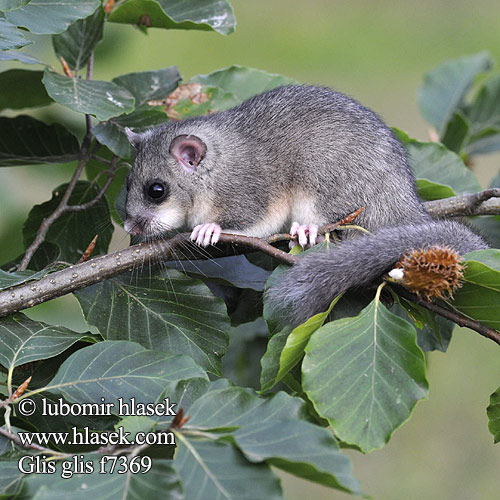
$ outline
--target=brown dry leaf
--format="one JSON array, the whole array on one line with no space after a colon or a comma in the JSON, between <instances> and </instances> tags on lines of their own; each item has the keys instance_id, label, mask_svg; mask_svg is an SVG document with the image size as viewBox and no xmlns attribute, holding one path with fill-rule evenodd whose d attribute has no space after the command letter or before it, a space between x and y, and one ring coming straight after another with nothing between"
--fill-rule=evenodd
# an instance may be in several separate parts
<instances>
[{"instance_id":1,"label":"brown dry leaf","mask_svg":"<svg viewBox=\"0 0 500 500\"><path fill-rule=\"evenodd\" d=\"M152 26L152 21L151 17L147 14L145 14L140 17L138 22L137 25L139 26L143 26L147 28L153 27Z\"/></svg>"},{"instance_id":2,"label":"brown dry leaf","mask_svg":"<svg viewBox=\"0 0 500 500\"><path fill-rule=\"evenodd\" d=\"M179 102L185 99L190 99L193 104L200 104L208 101L209 97L207 93L203 91L203 86L198 83L188 83L179 85L173 92L163 99L149 101L147 105L154 106L165 106L165 110L169 119L180 119L179 113L175 111L175 108Z\"/></svg>"},{"instance_id":3,"label":"brown dry leaf","mask_svg":"<svg viewBox=\"0 0 500 500\"><path fill-rule=\"evenodd\" d=\"M98 235L95 235L95 236L86 249L82 256L77 263L79 264L80 263L85 262L89 258L93 251L95 247L98 237Z\"/></svg>"},{"instance_id":4,"label":"brown dry leaf","mask_svg":"<svg viewBox=\"0 0 500 500\"><path fill-rule=\"evenodd\" d=\"M65 75L71 78L73 78L73 73L70 68L65 59L61 56L60 59Z\"/></svg>"},{"instance_id":5,"label":"brown dry leaf","mask_svg":"<svg viewBox=\"0 0 500 500\"><path fill-rule=\"evenodd\" d=\"M114 6L115 2L115 0L107 0L105 4L104 9L106 14L109 15Z\"/></svg>"},{"instance_id":6,"label":"brown dry leaf","mask_svg":"<svg viewBox=\"0 0 500 500\"><path fill-rule=\"evenodd\" d=\"M25 391L27 388L32 378L31 376L23 382L12 395L11 400L13 401L20 397Z\"/></svg>"}]
</instances>

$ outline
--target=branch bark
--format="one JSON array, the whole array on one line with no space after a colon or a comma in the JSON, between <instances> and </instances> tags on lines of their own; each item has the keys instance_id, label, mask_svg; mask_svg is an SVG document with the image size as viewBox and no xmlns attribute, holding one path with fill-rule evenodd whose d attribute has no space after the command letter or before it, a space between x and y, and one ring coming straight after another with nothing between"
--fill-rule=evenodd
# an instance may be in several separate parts
<instances>
[{"instance_id":1,"label":"branch bark","mask_svg":"<svg viewBox=\"0 0 500 500\"><path fill-rule=\"evenodd\" d=\"M485 337L500 345L500 333L484 324L477 321L473 320L462 314L443 307L433 302L428 302L422 299L401 286L396 286L398 295L430 311L434 312L447 319L463 327L466 327L475 331Z\"/></svg>"},{"instance_id":2,"label":"branch bark","mask_svg":"<svg viewBox=\"0 0 500 500\"><path fill-rule=\"evenodd\" d=\"M258 250L272 256L281 262L291 265L297 263L298 257L282 251L272 246L270 242L288 241L297 239L288 233L276 234L264 239L234 234L221 233L219 243L227 247L226 254L219 246L208 249L201 249L190 241L190 233L180 233L172 238L134 245L118 252L97 257L50 274L36 281L31 281L0 291L0 318L61 296L117 275L145 262L155 262L171 260L206 259ZM365 208L360 208L340 221L320 227L317 234L321 235L333 231L340 226L352 222ZM187 244L190 248L189 257L178 251L186 248Z\"/></svg>"},{"instance_id":3,"label":"branch bark","mask_svg":"<svg viewBox=\"0 0 500 500\"><path fill-rule=\"evenodd\" d=\"M215 248L210 251L201 250L190 241L190 233L181 233L169 239L135 245L121 251L97 257L50 274L36 281L30 281L0 292L0 317L5 316L36 305L110 278L133 268L138 265L148 261L155 262L175 259L179 260L180 250L185 249L187 245L191 245L189 259L197 258L204 259L225 255L221 248ZM219 242L229 247L229 254L242 253L238 251L259 250L276 258L281 262L293 265L299 258L275 248L263 239L224 233L220 237ZM282 239L293 239L289 234L283 234Z\"/></svg>"},{"instance_id":4,"label":"branch bark","mask_svg":"<svg viewBox=\"0 0 500 500\"><path fill-rule=\"evenodd\" d=\"M425 202L424 205L430 215L436 217L454 217L484 215L500 215L500 188L493 188L472 194L465 194L438 200Z\"/></svg>"},{"instance_id":5,"label":"branch bark","mask_svg":"<svg viewBox=\"0 0 500 500\"><path fill-rule=\"evenodd\" d=\"M28 444L24 444L18 436L10 432L6 429L0 426L0 435L9 440L13 442L21 448L34 450L40 452L44 452L50 454L54 454L59 452L40 446L34 443Z\"/></svg>"},{"instance_id":6,"label":"branch bark","mask_svg":"<svg viewBox=\"0 0 500 500\"><path fill-rule=\"evenodd\" d=\"M222 233L219 242L226 247L225 251L219 247L201 250L189 240L190 233L182 233L168 239L139 244L118 252L97 257L50 274L36 281L30 281L0 292L0 318L110 278L133 268L138 264L170 260L195 259L205 259L248 252L257 250L272 256L281 262L292 265L297 262L298 258L274 247L269 243L295 239L288 233L272 235L265 239ZM425 203L426 208L432 216L500 215L500 189L496 188L469 195L463 195ZM448 319L461 326L466 326L500 345L500 333L490 327L433 303L427 302L401 287L401 296ZM317 232L321 234L333 231L341 225L351 222L364 209L360 209L341 221L324 226ZM177 250L185 249L188 244L191 248L189 258Z\"/></svg>"}]
</instances>

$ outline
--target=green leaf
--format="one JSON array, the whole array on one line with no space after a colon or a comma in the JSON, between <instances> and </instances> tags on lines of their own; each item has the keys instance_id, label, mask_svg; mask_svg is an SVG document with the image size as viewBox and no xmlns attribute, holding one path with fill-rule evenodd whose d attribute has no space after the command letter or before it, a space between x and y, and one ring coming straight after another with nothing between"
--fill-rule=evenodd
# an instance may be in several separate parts
<instances>
[{"instance_id":1,"label":"green leaf","mask_svg":"<svg viewBox=\"0 0 500 500\"><path fill-rule=\"evenodd\" d=\"M391 307L391 312L406 320L409 318L415 327L417 334L417 345L425 352L437 350L442 352L446 352L454 329L456 325L452 322L413 303L397 297L398 302Z\"/></svg>"},{"instance_id":2,"label":"green leaf","mask_svg":"<svg viewBox=\"0 0 500 500\"><path fill-rule=\"evenodd\" d=\"M131 128L136 132L141 132L162 124L169 119L164 111L147 106L143 106L129 114L117 117L101 123L92 128L92 132L100 143L108 147L114 153L122 158L130 158L134 157L136 152L125 134L125 127Z\"/></svg>"},{"instance_id":3,"label":"green leaf","mask_svg":"<svg viewBox=\"0 0 500 500\"><path fill-rule=\"evenodd\" d=\"M25 5L29 3L32 0L0 0L0 11L7 11L16 9Z\"/></svg>"},{"instance_id":4,"label":"green leaf","mask_svg":"<svg viewBox=\"0 0 500 500\"><path fill-rule=\"evenodd\" d=\"M489 153L500 150L500 106L499 102L500 96L500 72L487 80L480 90L474 102L467 109L467 116L471 123L472 135L465 150L470 154L480 154Z\"/></svg>"},{"instance_id":5,"label":"green leaf","mask_svg":"<svg viewBox=\"0 0 500 500\"><path fill-rule=\"evenodd\" d=\"M500 73L497 73L486 81L481 88L476 98L472 104L467 110L467 116L471 123L472 127L472 131L475 135L480 131L493 127L500 128Z\"/></svg>"},{"instance_id":6,"label":"green leaf","mask_svg":"<svg viewBox=\"0 0 500 500\"><path fill-rule=\"evenodd\" d=\"M500 442L500 387L490 397L490 404L487 408L488 423L488 427L490 432L494 437L494 444Z\"/></svg>"},{"instance_id":7,"label":"green leaf","mask_svg":"<svg viewBox=\"0 0 500 500\"><path fill-rule=\"evenodd\" d=\"M18 26L23 26L33 33L42 34L54 34L63 32L76 20L85 18L92 14L101 4L101 0L52 0L49 2L46 0L31 0L30 3L18 9L6 12L6 16L9 22Z\"/></svg>"},{"instance_id":8,"label":"green leaf","mask_svg":"<svg viewBox=\"0 0 500 500\"><path fill-rule=\"evenodd\" d=\"M259 396L252 390L240 387L231 387L212 390L201 396L193 403L188 412L191 418L186 427L207 430L226 431L254 423L257 414L259 422L273 422L279 420L289 420L304 419L306 411L304 402L299 398L291 396L281 391L270 396Z\"/></svg>"},{"instance_id":9,"label":"green leaf","mask_svg":"<svg viewBox=\"0 0 500 500\"><path fill-rule=\"evenodd\" d=\"M299 83L294 79L256 69L234 65L230 67L216 71L206 75L198 75L190 79L190 82L200 83L209 87L217 87L233 94L241 102L253 96L283 85L295 84Z\"/></svg>"},{"instance_id":10,"label":"green leaf","mask_svg":"<svg viewBox=\"0 0 500 500\"><path fill-rule=\"evenodd\" d=\"M2 435L0 435L0 456L10 453L15 449L13 442ZM2 488L2 467L1 463L6 463L0 460L0 498L4 498L1 496L4 494ZM23 429L11 425L10 430L13 434L16 434ZM6 425L2 425L4 426L0 426L1 429L6 430Z\"/></svg>"},{"instance_id":11,"label":"green leaf","mask_svg":"<svg viewBox=\"0 0 500 500\"><path fill-rule=\"evenodd\" d=\"M265 423L259 422L245 426L234 433L234 439L236 444L250 462L261 462L266 461L269 465L273 465L299 477L337 489L358 494L360 493L360 487L353 475L352 466L349 458L340 451L337 442L329 430L304 421L273 421Z\"/></svg>"},{"instance_id":12,"label":"green leaf","mask_svg":"<svg viewBox=\"0 0 500 500\"><path fill-rule=\"evenodd\" d=\"M0 166L7 166L52 163L65 163L76 159L80 149L77 139L67 130L59 124L48 125L29 116L18 116L14 118L0 117Z\"/></svg>"},{"instance_id":13,"label":"green leaf","mask_svg":"<svg viewBox=\"0 0 500 500\"><path fill-rule=\"evenodd\" d=\"M31 320L25 315L19 313L15 315L0 319L0 363L7 369L19 366L29 362L45 359L58 355L80 340L90 340L89 334L75 332L64 327L51 325Z\"/></svg>"},{"instance_id":14,"label":"green leaf","mask_svg":"<svg viewBox=\"0 0 500 500\"><path fill-rule=\"evenodd\" d=\"M45 65L47 64L31 55L16 51L9 51L7 52L0 52L0 60L9 61L13 61L13 60L22 62L26 64L38 64Z\"/></svg>"},{"instance_id":15,"label":"green leaf","mask_svg":"<svg viewBox=\"0 0 500 500\"><path fill-rule=\"evenodd\" d=\"M99 120L104 120L130 112L134 109L134 98L128 91L111 82L91 80L84 80L77 78L69 78L46 70L42 80L46 88L49 95L57 102L78 112L89 114L94 116Z\"/></svg>"},{"instance_id":16,"label":"green leaf","mask_svg":"<svg viewBox=\"0 0 500 500\"><path fill-rule=\"evenodd\" d=\"M166 98L178 85L182 79L176 66L171 66L160 70L130 73L115 78L111 81L129 91L135 99L135 106L137 108L148 103L148 101Z\"/></svg>"},{"instance_id":17,"label":"green leaf","mask_svg":"<svg viewBox=\"0 0 500 500\"><path fill-rule=\"evenodd\" d=\"M327 311L315 315L310 318L304 323L294 328L288 336L279 356L279 369L271 385L269 383L269 376L262 370L262 379L267 381L266 385L261 387L263 391L271 388L286 376L295 365L299 362L303 355L306 346L311 336L317 330L323 325L326 319L335 305L343 295L338 295L332 302ZM275 345L273 342L272 346L274 349ZM289 329L285 327L285 332Z\"/></svg>"},{"instance_id":18,"label":"green leaf","mask_svg":"<svg viewBox=\"0 0 500 500\"><path fill-rule=\"evenodd\" d=\"M470 155L491 153L500 150L500 127L496 128L493 127L485 129L471 137L465 148L465 152Z\"/></svg>"},{"instance_id":19,"label":"green leaf","mask_svg":"<svg viewBox=\"0 0 500 500\"><path fill-rule=\"evenodd\" d=\"M280 381L299 361L302 357L305 349L311 337L324 323L334 306L340 299L343 295L338 295L331 303L327 311L315 315L310 318L304 323L295 328L288 337L285 345L280 357L280 368L275 382Z\"/></svg>"},{"instance_id":20,"label":"green leaf","mask_svg":"<svg viewBox=\"0 0 500 500\"><path fill-rule=\"evenodd\" d=\"M228 388L233 386L231 384L227 379L219 379L213 382L211 382L205 378L192 378L170 384L165 390L165 394L169 396L171 400L177 402L177 407L185 409L185 414L190 414L190 409L196 400L207 394L209 392ZM158 423L162 425L164 424L169 425L171 421L171 417L161 417Z\"/></svg>"},{"instance_id":21,"label":"green leaf","mask_svg":"<svg viewBox=\"0 0 500 500\"><path fill-rule=\"evenodd\" d=\"M448 123L441 139L441 142L449 149L459 154L462 152L467 143L469 136L471 125L469 121L461 112L457 111L452 116Z\"/></svg>"},{"instance_id":22,"label":"green leaf","mask_svg":"<svg viewBox=\"0 0 500 500\"><path fill-rule=\"evenodd\" d=\"M95 12L85 19L80 19L74 23L63 33L52 37L52 41L55 53L59 58L63 57L71 69L78 71L86 65L94 49L102 38L103 34L104 17L104 12L102 8L98 8Z\"/></svg>"},{"instance_id":23,"label":"green leaf","mask_svg":"<svg viewBox=\"0 0 500 500\"><path fill-rule=\"evenodd\" d=\"M27 269L34 271L40 271L44 275L52 271L57 270L62 266L64 267L64 264L58 262L60 259L61 251L58 245L44 241L35 252L31 260L30 261ZM16 270L24 256L24 253L12 261L4 265L4 269L11 270L11 271Z\"/></svg>"},{"instance_id":24,"label":"green leaf","mask_svg":"<svg viewBox=\"0 0 500 500\"><path fill-rule=\"evenodd\" d=\"M257 291L263 291L266 282L269 277L270 272L249 262L246 256L242 255L231 256L206 260L172 261L166 265L201 278L212 278L225 283L232 285L233 287L251 289Z\"/></svg>"},{"instance_id":25,"label":"green leaf","mask_svg":"<svg viewBox=\"0 0 500 500\"><path fill-rule=\"evenodd\" d=\"M260 377L261 391L265 391L270 389L275 385L280 366L280 356L286 344L287 339L292 330L291 326L285 326L284 328L270 337L266 351L264 355L261 359L261 373Z\"/></svg>"},{"instance_id":26,"label":"green leaf","mask_svg":"<svg viewBox=\"0 0 500 500\"><path fill-rule=\"evenodd\" d=\"M327 419L337 435L342 441L358 446L364 453L383 447L397 427L407 420L418 399L426 397L428 384L425 378L425 361L422 351L417 347L415 330L408 322L392 314L376 297L357 317L346 318L331 322L316 331L308 343L302 367L303 375L303 386L319 415Z\"/></svg>"},{"instance_id":27,"label":"green leaf","mask_svg":"<svg viewBox=\"0 0 500 500\"><path fill-rule=\"evenodd\" d=\"M35 43L32 41L26 40L22 32L16 28L16 26L10 23L2 17L0 17L0 50L5 51L3 50L17 49Z\"/></svg>"},{"instance_id":28,"label":"green leaf","mask_svg":"<svg viewBox=\"0 0 500 500\"><path fill-rule=\"evenodd\" d=\"M150 269L146 269L141 273L137 271L121 275L106 281L78 291L76 294L88 323L97 327L102 335L109 340L127 339L131 338L150 349L163 350L173 354L188 354L203 368L215 374L220 374L220 359L227 348L228 340L229 321L223 301L213 296L204 284L175 271L165 270L152 273Z\"/></svg>"},{"instance_id":29,"label":"green leaf","mask_svg":"<svg viewBox=\"0 0 500 500\"><path fill-rule=\"evenodd\" d=\"M491 68L492 64L491 56L485 51L474 55L446 61L426 74L418 96L418 103L423 116L441 132L453 114L462 103L465 96L479 73L484 72Z\"/></svg>"},{"instance_id":30,"label":"green leaf","mask_svg":"<svg viewBox=\"0 0 500 500\"><path fill-rule=\"evenodd\" d=\"M106 196L113 220L119 224L123 221L118 215L114 206L117 197L124 187L126 191L126 179L130 170L123 163L122 166L116 170L112 180L106 191ZM107 181L107 175L104 175L104 171L108 169L108 165L100 161L100 158L111 161L113 157L113 153L105 147L101 147L99 150L99 159L90 159L85 168L87 179L92 182L96 182L102 189Z\"/></svg>"},{"instance_id":31,"label":"green leaf","mask_svg":"<svg viewBox=\"0 0 500 500\"><path fill-rule=\"evenodd\" d=\"M7 109L19 109L43 106L53 103L52 99L48 95L41 81L43 75L43 71L34 71L19 69L13 69L0 73L0 110ZM21 87L24 92L18 92Z\"/></svg>"},{"instance_id":32,"label":"green leaf","mask_svg":"<svg viewBox=\"0 0 500 500\"><path fill-rule=\"evenodd\" d=\"M231 5L227 0L199 0L195 2L159 0L129 0L116 7L109 17L109 21L113 22L131 24L138 24L151 27L170 29L180 29L213 30L225 35L233 33L236 23Z\"/></svg>"},{"instance_id":33,"label":"green leaf","mask_svg":"<svg viewBox=\"0 0 500 500\"><path fill-rule=\"evenodd\" d=\"M111 500L135 500L139 498L144 498L148 500L179 500L183 498L182 487L179 477L171 465L171 461L154 459L150 470L146 474L121 473L116 472L125 470L120 465L120 460L116 464L113 474L110 469L111 461L107 462L105 467L106 473L100 473L100 460L102 455L86 454L88 455L75 455L81 458L82 462L91 462L93 473L74 474L69 478L61 478L61 461L57 462L57 471L53 474L30 474L24 483L26 488L27 498L35 498L39 500L67 500L69 491L72 499L79 500L87 500L91 498Z\"/></svg>"},{"instance_id":34,"label":"green leaf","mask_svg":"<svg viewBox=\"0 0 500 500\"><path fill-rule=\"evenodd\" d=\"M141 416L131 415L123 418L114 426L115 430L119 430L120 427L122 427L124 432L130 432L130 440L134 440L137 433L142 432L147 433L154 429L157 423L153 418L146 416Z\"/></svg>"},{"instance_id":35,"label":"green leaf","mask_svg":"<svg viewBox=\"0 0 500 500\"><path fill-rule=\"evenodd\" d=\"M417 191L420 198L424 200L429 201L451 197L455 196L456 194L450 186L432 182L425 179L417 179L416 182Z\"/></svg>"},{"instance_id":36,"label":"green leaf","mask_svg":"<svg viewBox=\"0 0 500 500\"><path fill-rule=\"evenodd\" d=\"M22 271L8 272L0 269L0 290L2 290L28 281L35 280L39 279L49 273L50 270L46 270L35 272L30 270Z\"/></svg>"},{"instance_id":37,"label":"green leaf","mask_svg":"<svg viewBox=\"0 0 500 500\"><path fill-rule=\"evenodd\" d=\"M222 361L222 371L225 376L237 385L252 388L258 390L260 387L259 379L261 371L260 366L260 361L266 351L268 340L268 328L262 316L254 321L242 324L236 327L231 329L229 336L229 345Z\"/></svg>"},{"instance_id":38,"label":"green leaf","mask_svg":"<svg viewBox=\"0 0 500 500\"><path fill-rule=\"evenodd\" d=\"M465 283L462 288L458 289L454 295L453 306L468 316L500 331L500 250L496 249L488 249L471 252L465 255L466 266L463 279Z\"/></svg>"},{"instance_id":39,"label":"green leaf","mask_svg":"<svg viewBox=\"0 0 500 500\"><path fill-rule=\"evenodd\" d=\"M420 142L411 138L404 132L394 129L398 138L402 141L406 148L408 153L410 164L417 180L423 179L431 183L437 184L448 187L455 193L473 193L481 190L481 187L476 177L465 165L460 157L455 153L449 150L444 146L438 143L430 142Z\"/></svg>"},{"instance_id":40,"label":"green leaf","mask_svg":"<svg viewBox=\"0 0 500 500\"><path fill-rule=\"evenodd\" d=\"M174 381L196 377L204 377L205 373L188 356L167 354L158 350L148 350L135 342L125 341L104 341L82 349L73 354L62 364L55 377L45 389L50 392L62 394L68 400L77 403L101 403L103 396L107 403L113 403L112 413L117 414L119 407L117 398L122 397L124 402L134 397L137 403L155 403L162 394L167 384Z\"/></svg>"},{"instance_id":41,"label":"green leaf","mask_svg":"<svg viewBox=\"0 0 500 500\"><path fill-rule=\"evenodd\" d=\"M76 263L88 247L96 234L98 238L92 255L106 254L113 233L113 229L106 200L104 196L97 204L87 210L70 212L65 213L54 222L47 233L45 240L58 245L61 251L60 259L66 262ZM39 205L35 205L30 212L23 228L23 236L25 247L29 246L34 239L42 221L47 217L52 214L59 204L67 188L67 183L55 189L51 200ZM78 181L69 200L69 205L76 205L85 203L95 198L99 191L99 187L86 181Z\"/></svg>"},{"instance_id":42,"label":"green leaf","mask_svg":"<svg viewBox=\"0 0 500 500\"><path fill-rule=\"evenodd\" d=\"M20 491L23 481L26 475L19 471L18 464L18 459L14 460L0 460L0 497L5 498L12 498Z\"/></svg>"},{"instance_id":43,"label":"green leaf","mask_svg":"<svg viewBox=\"0 0 500 500\"><path fill-rule=\"evenodd\" d=\"M217 442L210 442L194 439L181 435L182 441L178 441L178 452L173 462L174 468L181 477L185 495L187 499L260 500L283 500L279 479L274 475L267 464L253 464L244 458L240 452L231 445ZM202 484L202 493L199 489Z\"/></svg>"},{"instance_id":44,"label":"green leaf","mask_svg":"<svg viewBox=\"0 0 500 500\"><path fill-rule=\"evenodd\" d=\"M259 414L259 422L269 422L291 420L308 420L307 408L303 400L297 397L293 397L284 392L278 392L272 395L260 396L253 390L232 385L227 379L222 379L212 382L200 379L193 379L179 381L167 387L165 393L169 396L171 401L175 401L178 407L184 408L186 414L190 414L190 419L184 428L218 432L225 434L240 427L255 423L255 415ZM172 417L162 417L159 421L161 425L170 423Z\"/></svg>"}]
</instances>

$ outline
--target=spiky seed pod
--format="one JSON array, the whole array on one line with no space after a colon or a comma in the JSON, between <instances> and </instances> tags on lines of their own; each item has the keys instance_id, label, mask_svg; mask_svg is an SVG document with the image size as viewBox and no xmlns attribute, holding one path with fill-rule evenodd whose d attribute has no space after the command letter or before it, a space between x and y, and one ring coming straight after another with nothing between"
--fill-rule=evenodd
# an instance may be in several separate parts
<instances>
[{"instance_id":1,"label":"spiky seed pod","mask_svg":"<svg viewBox=\"0 0 500 500\"><path fill-rule=\"evenodd\" d=\"M453 298L453 294L457 288L462 286L461 280L463 277L463 259L457 252L450 248L445 246L433 246L425 248L414 249L405 254L395 267L402 269L404 274L400 282L412 291L429 301L433 298Z\"/></svg>"}]
</instances>

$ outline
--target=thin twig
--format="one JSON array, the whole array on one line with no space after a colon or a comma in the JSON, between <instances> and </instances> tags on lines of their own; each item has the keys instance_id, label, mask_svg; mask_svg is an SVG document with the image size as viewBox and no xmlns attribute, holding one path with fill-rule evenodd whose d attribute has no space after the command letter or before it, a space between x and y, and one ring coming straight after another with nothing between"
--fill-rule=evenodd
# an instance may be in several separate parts
<instances>
[{"instance_id":1,"label":"thin twig","mask_svg":"<svg viewBox=\"0 0 500 500\"><path fill-rule=\"evenodd\" d=\"M92 138L92 131L91 133L92 124L90 115L85 114L86 126L86 134L82 142L77 166L65 192L59 204L53 213L48 217L43 220L32 243L28 247L18 267L19 271L26 270L34 254L45 240L47 233L54 222L64 213L68 211L78 211L80 206L75 206L68 209L68 202L83 171L90 158L95 152L97 148L89 154ZM112 179L108 177L105 186L94 200L82 206L81 211L96 204L104 194ZM94 55L92 52L87 65L87 80L92 80ZM115 163L113 170L117 167Z\"/></svg>"},{"instance_id":2,"label":"thin twig","mask_svg":"<svg viewBox=\"0 0 500 500\"><path fill-rule=\"evenodd\" d=\"M94 52L92 52L89 58L87 65L87 72L86 79L88 80L92 80L93 76L94 54ZM86 123L86 137L91 137L91 131L92 125L91 116L88 114L85 115Z\"/></svg>"},{"instance_id":3,"label":"thin twig","mask_svg":"<svg viewBox=\"0 0 500 500\"><path fill-rule=\"evenodd\" d=\"M409 301L414 303L447 319L461 326L469 328L500 345L500 333L484 324L469 318L462 314L445 308L433 302L428 302L407 290L407 289L401 286L396 286L398 295L399 295Z\"/></svg>"},{"instance_id":4,"label":"thin twig","mask_svg":"<svg viewBox=\"0 0 500 500\"><path fill-rule=\"evenodd\" d=\"M87 155L88 149L83 146L80 156L77 167L74 172L66 190L59 204L52 214L43 220L38 230L35 238L31 244L27 249L18 267L19 271L27 270L26 269L33 256L36 251L44 241L49 230L52 225L67 209L67 203L76 185L81 174L87 163L88 159Z\"/></svg>"},{"instance_id":5,"label":"thin twig","mask_svg":"<svg viewBox=\"0 0 500 500\"><path fill-rule=\"evenodd\" d=\"M67 205L65 209L66 212L70 212L83 211L93 207L95 205L100 201L106 192L110 185L113 180L117 167L119 159L118 155L113 157L111 164L111 168L107 172L107 177L101 189L93 199L83 204L77 205Z\"/></svg>"},{"instance_id":6,"label":"thin twig","mask_svg":"<svg viewBox=\"0 0 500 500\"><path fill-rule=\"evenodd\" d=\"M338 222L327 224L323 226L318 229L318 235L323 235L332 232L336 230L341 226L352 223L351 222L355 219L364 211L365 207L362 207L348 215ZM293 236L289 233L277 233L279 234L272 235L266 238L266 241L271 244L276 242L292 240L293 241L297 240L297 236Z\"/></svg>"}]
</instances>

